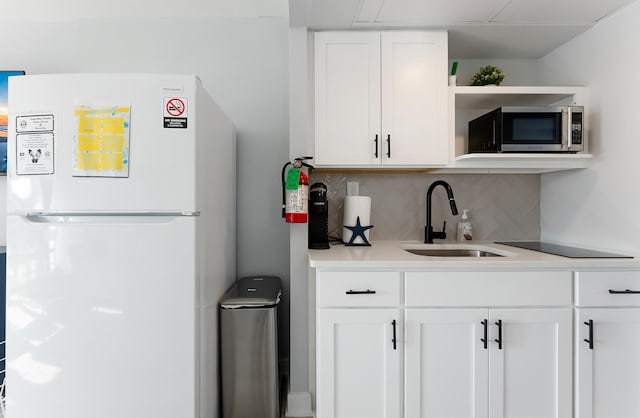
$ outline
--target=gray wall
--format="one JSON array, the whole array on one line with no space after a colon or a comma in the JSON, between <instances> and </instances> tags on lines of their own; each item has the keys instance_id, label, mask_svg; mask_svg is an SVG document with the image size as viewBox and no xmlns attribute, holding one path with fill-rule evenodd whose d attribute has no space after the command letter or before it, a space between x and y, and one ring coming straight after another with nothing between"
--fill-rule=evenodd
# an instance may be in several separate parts
<instances>
[{"instance_id":1,"label":"gray wall","mask_svg":"<svg viewBox=\"0 0 640 418\"><path fill-rule=\"evenodd\" d=\"M235 124L238 135L238 210L237 275L270 274L282 277L288 290L289 268L289 230L280 219L280 169L288 155L288 19L284 17L262 18L212 18L179 18L89 19L53 22L4 22L0 27L0 37L3 41L2 67L9 69L24 69L28 73L113 72L192 73L199 75L205 87ZM6 182L4 176L0 181L0 215L4 214ZM0 216L0 245L6 244L6 224ZM288 351L288 336L283 334L281 347Z\"/></svg>"},{"instance_id":2,"label":"gray wall","mask_svg":"<svg viewBox=\"0 0 640 418\"><path fill-rule=\"evenodd\" d=\"M346 182L359 182L359 195L371 196L371 228L369 237L371 241L423 241L426 218L426 192L430 184L437 180L446 180L452 187L459 215L452 215L444 187L434 189L432 197L432 225L436 231L442 230L442 224L446 221L447 238L436 242L456 241L456 228L464 209L468 209L473 227L473 241L540 240L540 175L520 175L396 173L390 174L312 173L310 182L322 182L328 186L329 210L329 235L342 235L344 200L346 192Z\"/></svg>"}]
</instances>

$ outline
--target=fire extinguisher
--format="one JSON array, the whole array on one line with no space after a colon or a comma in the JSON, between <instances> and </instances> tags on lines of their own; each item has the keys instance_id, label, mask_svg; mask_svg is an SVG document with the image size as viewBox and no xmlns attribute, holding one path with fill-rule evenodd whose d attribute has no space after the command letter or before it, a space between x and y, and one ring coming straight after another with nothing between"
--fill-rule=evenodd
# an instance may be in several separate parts
<instances>
[{"instance_id":1,"label":"fire extinguisher","mask_svg":"<svg viewBox=\"0 0 640 418\"><path fill-rule=\"evenodd\" d=\"M309 188L308 176L302 169L303 166L311 170L313 166L303 161L313 159L313 157L296 157L293 163L289 162L285 163L282 169L282 216L287 223L306 223L308 218L308 186ZM287 172L286 170L289 165L293 167Z\"/></svg>"}]
</instances>

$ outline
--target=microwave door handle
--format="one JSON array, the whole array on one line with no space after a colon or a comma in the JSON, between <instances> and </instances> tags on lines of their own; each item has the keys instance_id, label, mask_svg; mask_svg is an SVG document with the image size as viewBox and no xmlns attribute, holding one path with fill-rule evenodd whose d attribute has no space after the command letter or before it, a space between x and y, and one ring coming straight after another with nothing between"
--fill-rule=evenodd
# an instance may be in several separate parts
<instances>
[{"instance_id":1,"label":"microwave door handle","mask_svg":"<svg viewBox=\"0 0 640 418\"><path fill-rule=\"evenodd\" d=\"M496 119L493 119L492 122L492 140L494 151L497 149L496 144Z\"/></svg>"},{"instance_id":2,"label":"microwave door handle","mask_svg":"<svg viewBox=\"0 0 640 418\"><path fill-rule=\"evenodd\" d=\"M563 116L562 121L564 134L565 132L564 138L561 138L563 144L561 145L566 145L567 150L569 151L571 147L571 107L569 106L566 111L563 110L562 114Z\"/></svg>"}]
</instances>

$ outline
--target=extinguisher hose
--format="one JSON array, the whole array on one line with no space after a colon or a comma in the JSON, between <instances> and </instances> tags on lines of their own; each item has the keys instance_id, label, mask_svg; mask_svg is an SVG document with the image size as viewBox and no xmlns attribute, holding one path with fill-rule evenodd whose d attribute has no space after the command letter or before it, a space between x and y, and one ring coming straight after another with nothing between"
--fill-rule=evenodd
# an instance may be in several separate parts
<instances>
[{"instance_id":1,"label":"extinguisher hose","mask_svg":"<svg viewBox=\"0 0 640 418\"><path fill-rule=\"evenodd\" d=\"M282 169L282 218L285 218L286 208L286 200L285 187L286 183L285 176L286 169L289 165L293 164L289 161L285 163Z\"/></svg>"}]
</instances>

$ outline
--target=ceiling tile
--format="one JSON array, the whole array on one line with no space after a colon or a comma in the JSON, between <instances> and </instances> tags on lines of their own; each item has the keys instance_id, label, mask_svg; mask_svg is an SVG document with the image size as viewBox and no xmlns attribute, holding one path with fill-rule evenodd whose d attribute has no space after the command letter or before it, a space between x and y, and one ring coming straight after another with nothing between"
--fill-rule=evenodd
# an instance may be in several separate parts
<instances>
[{"instance_id":1,"label":"ceiling tile","mask_svg":"<svg viewBox=\"0 0 640 418\"><path fill-rule=\"evenodd\" d=\"M374 22L385 0L363 0L359 3L361 4L359 11L357 15L354 19L355 22Z\"/></svg>"},{"instance_id":2,"label":"ceiling tile","mask_svg":"<svg viewBox=\"0 0 640 418\"><path fill-rule=\"evenodd\" d=\"M316 27L327 29L343 29L350 28L358 12L360 4L360 0L313 0L309 2L308 15L309 23Z\"/></svg>"},{"instance_id":3,"label":"ceiling tile","mask_svg":"<svg viewBox=\"0 0 640 418\"><path fill-rule=\"evenodd\" d=\"M486 22L504 7L508 0L449 0L445 1L405 0L385 0L376 19L377 22L392 23L400 25L439 25L464 22ZM365 3L372 0L363 0Z\"/></svg>"},{"instance_id":4,"label":"ceiling tile","mask_svg":"<svg viewBox=\"0 0 640 418\"><path fill-rule=\"evenodd\" d=\"M618 9L631 3L636 0L564 0L560 1L556 0L513 0L491 20L496 22L531 23L574 22L585 22L594 23Z\"/></svg>"}]
</instances>

